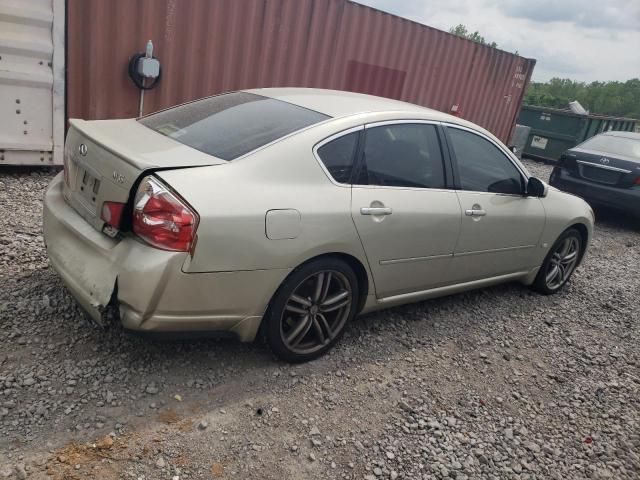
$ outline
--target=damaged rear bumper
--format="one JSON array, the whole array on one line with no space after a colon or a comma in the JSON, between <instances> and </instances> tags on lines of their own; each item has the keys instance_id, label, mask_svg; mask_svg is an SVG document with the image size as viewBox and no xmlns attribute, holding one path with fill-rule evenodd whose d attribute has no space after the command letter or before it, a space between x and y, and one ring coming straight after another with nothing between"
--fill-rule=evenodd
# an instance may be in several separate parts
<instances>
[{"instance_id":1,"label":"damaged rear bumper","mask_svg":"<svg viewBox=\"0 0 640 480\"><path fill-rule=\"evenodd\" d=\"M286 269L188 274L181 271L188 253L164 251L147 246L133 237L111 238L96 230L68 205L62 196L62 172L54 180L45 194L44 205L44 237L50 262L77 301L97 323L104 325L108 305L118 307L120 320L125 329L143 331L185 332L190 331L229 331L243 341L251 341L255 336L263 314L273 294L290 270Z\"/></svg>"},{"instance_id":2,"label":"damaged rear bumper","mask_svg":"<svg viewBox=\"0 0 640 480\"><path fill-rule=\"evenodd\" d=\"M53 181L45 194L43 220L44 237L50 262L77 301L93 320L103 325L103 308L110 302L115 285L117 275L113 259L116 248L120 242L98 232L68 205L63 198L61 173Z\"/></svg>"}]
</instances>

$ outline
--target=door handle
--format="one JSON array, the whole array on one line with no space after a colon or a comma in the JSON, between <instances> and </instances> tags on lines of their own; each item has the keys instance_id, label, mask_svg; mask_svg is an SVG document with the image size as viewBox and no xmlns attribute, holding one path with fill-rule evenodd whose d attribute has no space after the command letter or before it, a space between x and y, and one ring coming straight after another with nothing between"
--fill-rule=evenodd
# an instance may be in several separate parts
<instances>
[{"instance_id":1,"label":"door handle","mask_svg":"<svg viewBox=\"0 0 640 480\"><path fill-rule=\"evenodd\" d=\"M479 217L484 216L486 215L486 211L481 209L469 209L465 210L465 216Z\"/></svg>"},{"instance_id":2,"label":"door handle","mask_svg":"<svg viewBox=\"0 0 640 480\"><path fill-rule=\"evenodd\" d=\"M388 207L362 207L359 212L363 215L391 215L393 211L392 212L392 208Z\"/></svg>"}]
</instances>

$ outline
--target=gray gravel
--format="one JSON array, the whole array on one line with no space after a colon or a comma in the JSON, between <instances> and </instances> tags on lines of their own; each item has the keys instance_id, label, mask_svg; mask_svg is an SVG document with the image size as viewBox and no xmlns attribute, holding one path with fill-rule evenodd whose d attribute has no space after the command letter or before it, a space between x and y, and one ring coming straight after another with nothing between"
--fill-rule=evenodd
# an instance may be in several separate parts
<instances>
[{"instance_id":1,"label":"gray gravel","mask_svg":"<svg viewBox=\"0 0 640 480\"><path fill-rule=\"evenodd\" d=\"M0 478L114 478L175 479L202 478L486 479L503 478L528 479L638 478L640 474L640 385L639 306L640 228L637 222L610 212L597 211L596 233L589 256L562 294L542 297L519 285L511 284L393 309L359 318L349 328L342 342L330 355L309 364L292 366L277 362L264 346L206 339L166 343L132 336L114 328L103 332L89 324L47 263L41 236L41 200L50 172L0 172ZM547 180L550 166L525 161L533 173Z\"/></svg>"}]
</instances>

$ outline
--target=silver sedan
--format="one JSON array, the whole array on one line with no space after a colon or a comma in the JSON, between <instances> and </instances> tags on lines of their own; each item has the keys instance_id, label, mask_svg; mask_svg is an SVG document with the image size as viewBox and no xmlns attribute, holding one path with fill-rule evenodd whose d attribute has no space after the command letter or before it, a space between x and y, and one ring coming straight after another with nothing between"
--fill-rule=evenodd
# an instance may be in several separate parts
<instances>
[{"instance_id":1,"label":"silver sedan","mask_svg":"<svg viewBox=\"0 0 640 480\"><path fill-rule=\"evenodd\" d=\"M288 88L241 91L205 98L138 119L93 121L72 120L66 143L64 171L51 183L44 200L44 234L50 261L81 306L100 324L114 311L125 329L161 332L218 332L231 334L243 341L252 341L260 332L277 356L294 363L322 355L338 341L349 321L357 314L508 281L520 281L547 295L561 290L583 258L592 235L594 216L585 201L554 189L531 176L506 147L491 134L470 122L408 103L348 92Z\"/></svg>"}]
</instances>

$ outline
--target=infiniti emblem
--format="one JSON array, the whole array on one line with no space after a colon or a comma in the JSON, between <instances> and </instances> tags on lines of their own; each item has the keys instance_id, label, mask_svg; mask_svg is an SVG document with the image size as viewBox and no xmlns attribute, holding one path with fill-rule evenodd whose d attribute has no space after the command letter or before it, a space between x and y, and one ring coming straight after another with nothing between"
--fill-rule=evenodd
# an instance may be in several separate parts
<instances>
[{"instance_id":1,"label":"infiniti emblem","mask_svg":"<svg viewBox=\"0 0 640 480\"><path fill-rule=\"evenodd\" d=\"M608 165L610 162L609 158L603 157L600 159L600 163L604 165Z\"/></svg>"},{"instance_id":2,"label":"infiniti emblem","mask_svg":"<svg viewBox=\"0 0 640 480\"><path fill-rule=\"evenodd\" d=\"M78 149L80 154L83 156L86 156L88 150L87 146L83 143L81 144L80 144Z\"/></svg>"}]
</instances>

